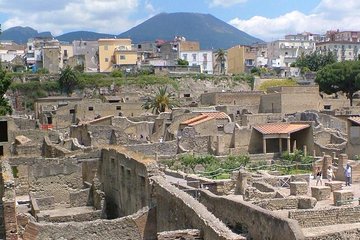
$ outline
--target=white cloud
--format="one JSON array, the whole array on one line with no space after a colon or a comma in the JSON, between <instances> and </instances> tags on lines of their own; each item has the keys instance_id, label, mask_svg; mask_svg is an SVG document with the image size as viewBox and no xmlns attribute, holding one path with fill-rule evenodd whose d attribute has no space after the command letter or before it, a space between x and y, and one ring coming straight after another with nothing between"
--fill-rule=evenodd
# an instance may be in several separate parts
<instances>
[{"instance_id":1,"label":"white cloud","mask_svg":"<svg viewBox=\"0 0 360 240\"><path fill-rule=\"evenodd\" d=\"M308 15L298 11L293 11L274 18L267 18L260 16L255 16L246 20L238 18L232 19L229 23L242 30L250 34L258 37L264 40L270 41L276 39L281 38L285 35L307 31L315 33L323 33L328 30L340 29L341 30L360 30L360 22L356 20L360 18L360 1L356 0L347 0L345 4L339 4L339 0L322 0L316 8Z\"/></svg>"},{"instance_id":2,"label":"white cloud","mask_svg":"<svg viewBox=\"0 0 360 240\"><path fill-rule=\"evenodd\" d=\"M212 0L210 3L210 7L215 7L219 6L224 7L228 7L238 4L247 2L247 0Z\"/></svg>"},{"instance_id":3,"label":"white cloud","mask_svg":"<svg viewBox=\"0 0 360 240\"><path fill-rule=\"evenodd\" d=\"M74 30L92 30L102 32L118 34L134 26L137 21L131 19L131 14L135 13L140 6L140 0L73 0L51 1L51 5L48 0L33 0L30 5L28 1L22 0L16 1L0 0L0 12L9 15L9 18L2 24L2 28L5 29L15 26L30 26L40 31L50 31L55 35Z\"/></svg>"}]
</instances>

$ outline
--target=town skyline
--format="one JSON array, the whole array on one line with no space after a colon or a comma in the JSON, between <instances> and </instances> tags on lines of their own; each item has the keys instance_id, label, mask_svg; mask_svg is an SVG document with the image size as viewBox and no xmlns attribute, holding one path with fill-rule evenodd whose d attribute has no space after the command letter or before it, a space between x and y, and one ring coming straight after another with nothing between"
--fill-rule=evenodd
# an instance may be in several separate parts
<instances>
[{"instance_id":1,"label":"town skyline","mask_svg":"<svg viewBox=\"0 0 360 240\"><path fill-rule=\"evenodd\" d=\"M191 12L208 13L224 21L249 34L267 41L271 41L285 35L307 31L315 33L322 33L329 29L354 30L360 29L360 24L356 20L359 16L360 3L354 0L347 1L346 5L340 6L333 0L305 0L300 2L293 0L284 0L278 1L272 0L264 2L259 0L234 0L230 1L212 0L204 0L193 2L189 5L187 1L179 1L173 2L161 0L132 0L122 1L118 0L96 1L83 0L75 1L63 1L49 5L47 1L39 0L30 6L21 4L21 1L0 1L0 20L3 30L16 26L28 26L40 31L49 31L56 36L64 33L81 30L114 34L118 34L130 29L155 15L164 12L170 13L175 12Z\"/></svg>"}]
</instances>

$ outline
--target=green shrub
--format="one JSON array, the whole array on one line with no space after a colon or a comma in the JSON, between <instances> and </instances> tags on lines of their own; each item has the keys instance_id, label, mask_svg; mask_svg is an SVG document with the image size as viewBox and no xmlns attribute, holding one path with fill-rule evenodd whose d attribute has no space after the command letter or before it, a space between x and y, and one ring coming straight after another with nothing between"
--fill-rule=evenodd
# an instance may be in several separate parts
<instances>
[{"instance_id":1,"label":"green shrub","mask_svg":"<svg viewBox=\"0 0 360 240\"><path fill-rule=\"evenodd\" d=\"M268 80L264 82L259 86L259 90L263 91L267 91L268 88L273 87L290 86L296 86L298 85L297 82L291 79L271 79L273 80Z\"/></svg>"}]
</instances>

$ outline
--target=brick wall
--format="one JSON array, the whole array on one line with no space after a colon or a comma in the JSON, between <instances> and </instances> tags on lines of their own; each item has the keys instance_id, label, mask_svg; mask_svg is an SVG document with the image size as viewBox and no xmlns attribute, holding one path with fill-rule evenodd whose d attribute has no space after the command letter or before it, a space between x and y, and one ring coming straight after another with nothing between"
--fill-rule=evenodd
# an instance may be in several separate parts
<instances>
[{"instance_id":1,"label":"brick wall","mask_svg":"<svg viewBox=\"0 0 360 240\"><path fill-rule=\"evenodd\" d=\"M348 224L358 222L360 218L360 206L350 207L335 208L319 210L307 210L289 211L289 218L297 220L299 224L303 227L312 227L325 226L339 224Z\"/></svg>"}]
</instances>

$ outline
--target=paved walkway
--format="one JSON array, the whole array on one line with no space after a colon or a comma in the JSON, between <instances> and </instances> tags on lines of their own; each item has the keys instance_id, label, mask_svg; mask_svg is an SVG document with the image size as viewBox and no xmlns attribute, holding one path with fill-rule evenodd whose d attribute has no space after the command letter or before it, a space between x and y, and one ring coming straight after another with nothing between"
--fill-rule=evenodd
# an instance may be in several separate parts
<instances>
[{"instance_id":1,"label":"paved walkway","mask_svg":"<svg viewBox=\"0 0 360 240\"><path fill-rule=\"evenodd\" d=\"M306 238L314 237L318 237L323 235L332 234L342 231L346 231L354 229L360 229L360 223L352 223L350 224L342 224L326 226L321 227L305 228L302 229L304 234Z\"/></svg>"}]
</instances>

